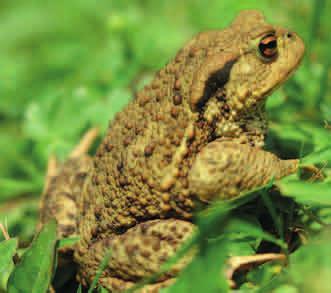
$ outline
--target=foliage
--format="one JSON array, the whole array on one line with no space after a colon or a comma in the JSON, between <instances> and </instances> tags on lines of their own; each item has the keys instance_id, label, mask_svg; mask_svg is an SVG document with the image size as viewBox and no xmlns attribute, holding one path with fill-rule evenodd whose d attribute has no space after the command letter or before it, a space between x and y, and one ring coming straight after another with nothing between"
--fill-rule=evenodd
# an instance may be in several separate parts
<instances>
[{"instance_id":1,"label":"foliage","mask_svg":"<svg viewBox=\"0 0 331 293\"><path fill-rule=\"evenodd\" d=\"M0 292L2 292L6 290L7 284L8 279L14 267L13 258L16 252L17 246L17 240L16 238L12 238L1 242L0 245Z\"/></svg>"},{"instance_id":2,"label":"foliage","mask_svg":"<svg viewBox=\"0 0 331 293\"><path fill-rule=\"evenodd\" d=\"M8 293L29 292L33 292L40 293L47 292L53 274L53 270L55 262L56 240L56 224L54 219L52 221L44 225L43 229L32 243L30 247L24 253L20 261L13 270L8 281Z\"/></svg>"},{"instance_id":3,"label":"foliage","mask_svg":"<svg viewBox=\"0 0 331 293\"><path fill-rule=\"evenodd\" d=\"M269 263L235 275L235 282L242 291L275 292L328 292L327 279L330 269L329 226L330 222L331 134L331 67L329 23L331 15L331 2L324 0L294 0L277 3L273 1L221 1L183 0L129 0L118 1L104 0L40 1L2 0L0 4L0 151L0 220L19 241L20 247L25 247L32 238L37 219L38 200L42 190L48 157L52 154L64 159L85 131L92 126L99 126L104 132L110 120L132 97L134 92L150 80L154 72L165 64L184 42L198 31L226 26L238 11L249 8L263 10L269 20L294 29L305 41L308 50L305 59L295 76L269 98L267 106L270 120L270 132L266 147L283 158L302 157L302 167L312 163L322 169L325 177L323 181L302 180L306 172L275 182L276 188L268 186L243 196L238 202L214 204L207 212L197 215L196 221L201 231L186 247L196 246L198 250L197 256L173 286L165 292L191 292L193 288L199 291L228 290L228 285L219 272L225 265L224 261L228 256L245 255L267 252L283 252L289 255L289 265L286 267L278 263ZM25 253L17 266L13 262L20 254L16 238L0 242L0 288L4 290L9 274L14 270L9 280L9 291L14 293L20 282L29 288L37 283L41 291L47 288L52 276L53 252L55 245L54 227L47 226ZM31 278L34 265L42 262L46 279ZM32 264L27 270L25 263Z\"/></svg>"}]
</instances>

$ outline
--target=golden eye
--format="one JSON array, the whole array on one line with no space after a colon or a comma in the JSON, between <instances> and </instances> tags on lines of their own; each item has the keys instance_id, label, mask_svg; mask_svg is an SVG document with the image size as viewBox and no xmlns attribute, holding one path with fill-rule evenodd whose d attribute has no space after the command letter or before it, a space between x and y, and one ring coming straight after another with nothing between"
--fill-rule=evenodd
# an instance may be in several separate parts
<instances>
[{"instance_id":1,"label":"golden eye","mask_svg":"<svg viewBox=\"0 0 331 293\"><path fill-rule=\"evenodd\" d=\"M265 59L270 60L277 56L278 51L277 44L277 37L273 34L268 34L261 39L258 45L258 50L260 55Z\"/></svg>"}]
</instances>

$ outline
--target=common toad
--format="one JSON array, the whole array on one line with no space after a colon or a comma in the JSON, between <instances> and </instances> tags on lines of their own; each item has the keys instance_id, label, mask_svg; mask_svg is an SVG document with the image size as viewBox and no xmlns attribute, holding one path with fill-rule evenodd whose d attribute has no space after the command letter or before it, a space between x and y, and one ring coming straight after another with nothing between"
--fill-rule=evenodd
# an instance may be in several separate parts
<instances>
[{"instance_id":1,"label":"common toad","mask_svg":"<svg viewBox=\"0 0 331 293\"><path fill-rule=\"evenodd\" d=\"M227 29L200 33L187 43L167 65L156 74L152 82L139 92L133 100L113 120L95 156L91 158L83 153L88 149L91 133L86 136L67 162L56 168L55 173L50 175L43 197L41 215L42 223L53 217L58 220L58 237L79 235L80 241L74 248L74 261L79 264L79 281L85 285L90 284L106 251L111 248L112 255L108 266L99 281L104 287L114 291L121 291L131 286L141 279L158 271L160 267L192 233L195 228L192 222L192 215L197 204L204 205L216 200L233 198L243 192L266 183L273 178L279 178L295 172L298 167L298 160L282 160L263 149L265 137L268 129L265 108L266 97L284 82L298 66L304 54L304 45L301 39L292 31L267 23L259 11L242 11ZM154 284L146 286L146 290L156 290L169 284L188 260L184 260Z\"/></svg>"}]
</instances>

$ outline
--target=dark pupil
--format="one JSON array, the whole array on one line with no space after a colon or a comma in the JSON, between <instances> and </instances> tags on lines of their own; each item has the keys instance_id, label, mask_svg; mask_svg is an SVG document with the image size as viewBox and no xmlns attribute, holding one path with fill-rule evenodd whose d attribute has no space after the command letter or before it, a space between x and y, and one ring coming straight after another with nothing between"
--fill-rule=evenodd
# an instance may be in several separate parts
<instances>
[{"instance_id":1,"label":"dark pupil","mask_svg":"<svg viewBox=\"0 0 331 293\"><path fill-rule=\"evenodd\" d=\"M272 57L277 53L276 48L277 50L277 41L275 37L273 36L267 36L261 41L259 45L259 49L262 55L266 57Z\"/></svg>"}]
</instances>

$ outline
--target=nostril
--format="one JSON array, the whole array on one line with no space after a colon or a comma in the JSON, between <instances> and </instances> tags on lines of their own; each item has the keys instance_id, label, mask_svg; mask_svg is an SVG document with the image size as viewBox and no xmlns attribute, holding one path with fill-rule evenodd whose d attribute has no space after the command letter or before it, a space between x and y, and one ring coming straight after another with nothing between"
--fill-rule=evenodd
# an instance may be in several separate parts
<instances>
[{"instance_id":1,"label":"nostril","mask_svg":"<svg viewBox=\"0 0 331 293\"><path fill-rule=\"evenodd\" d=\"M293 33L289 32L286 34L286 37L290 39L293 38L294 34L293 36Z\"/></svg>"}]
</instances>

